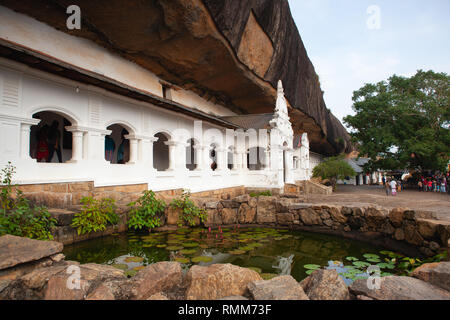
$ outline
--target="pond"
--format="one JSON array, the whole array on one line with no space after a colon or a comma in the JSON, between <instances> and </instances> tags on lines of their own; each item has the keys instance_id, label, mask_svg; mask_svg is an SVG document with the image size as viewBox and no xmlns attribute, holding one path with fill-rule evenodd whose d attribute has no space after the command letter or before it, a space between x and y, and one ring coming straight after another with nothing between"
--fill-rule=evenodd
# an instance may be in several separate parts
<instances>
[{"instance_id":1,"label":"pond","mask_svg":"<svg viewBox=\"0 0 450 320\"><path fill-rule=\"evenodd\" d=\"M381 248L365 243L333 236L313 233L263 228L241 229L237 228L229 229L210 230L201 228L193 228L167 232L149 233L130 232L91 240L72 245L66 246L63 252L66 256L66 260L74 260L83 263L94 263L111 265L124 270L128 276L132 276L145 266L162 261L179 261L186 269L194 264L207 265L219 263L229 263L243 267L251 268L262 274L263 278L268 279L276 275L291 274L298 282L307 277L313 270L323 266L330 268L336 268L343 276L344 280L353 279L370 264L384 264L390 269L383 255L393 254ZM347 267L344 267L336 262L345 262Z\"/></svg>"}]
</instances>

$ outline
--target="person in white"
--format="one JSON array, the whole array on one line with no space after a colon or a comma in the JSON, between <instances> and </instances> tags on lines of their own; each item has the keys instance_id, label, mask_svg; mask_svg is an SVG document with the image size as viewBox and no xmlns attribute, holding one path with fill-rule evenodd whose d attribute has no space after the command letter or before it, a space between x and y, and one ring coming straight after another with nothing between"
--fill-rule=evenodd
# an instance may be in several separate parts
<instances>
[{"instance_id":1,"label":"person in white","mask_svg":"<svg viewBox=\"0 0 450 320\"><path fill-rule=\"evenodd\" d=\"M392 195L395 196L396 194L397 182L394 180L393 179L390 183L391 191Z\"/></svg>"}]
</instances>

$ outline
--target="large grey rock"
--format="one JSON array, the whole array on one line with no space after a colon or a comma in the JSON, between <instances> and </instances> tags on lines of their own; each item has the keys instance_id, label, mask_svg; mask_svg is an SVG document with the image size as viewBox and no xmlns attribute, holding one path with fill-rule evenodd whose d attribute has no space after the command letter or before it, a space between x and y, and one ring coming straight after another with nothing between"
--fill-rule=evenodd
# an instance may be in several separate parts
<instances>
[{"instance_id":1,"label":"large grey rock","mask_svg":"<svg viewBox=\"0 0 450 320\"><path fill-rule=\"evenodd\" d=\"M257 223L263 224L268 223L275 223L276 221L276 202L277 198L275 197L260 196L259 198L258 196L257 213L257 218L256 216Z\"/></svg>"},{"instance_id":2,"label":"large grey rock","mask_svg":"<svg viewBox=\"0 0 450 320\"><path fill-rule=\"evenodd\" d=\"M300 284L307 295L311 300L349 300L350 298L348 288L342 278L338 274L335 270L327 270L321 269L313 272L310 276L303 280Z\"/></svg>"},{"instance_id":3,"label":"large grey rock","mask_svg":"<svg viewBox=\"0 0 450 320\"><path fill-rule=\"evenodd\" d=\"M309 208L307 208L299 211L299 215L300 219L304 224L308 226L315 225L320 225L322 222L319 213L317 213L313 210Z\"/></svg>"},{"instance_id":4,"label":"large grey rock","mask_svg":"<svg viewBox=\"0 0 450 320\"><path fill-rule=\"evenodd\" d=\"M248 284L248 290L255 300L309 300L307 296L298 282L290 275L280 276L269 280L265 280L255 281Z\"/></svg>"},{"instance_id":5,"label":"large grey rock","mask_svg":"<svg viewBox=\"0 0 450 320\"><path fill-rule=\"evenodd\" d=\"M412 276L429 283L436 286L440 287L450 292L450 262L441 262L439 263L433 263L425 264L417 268L413 271Z\"/></svg>"},{"instance_id":6,"label":"large grey rock","mask_svg":"<svg viewBox=\"0 0 450 320\"><path fill-rule=\"evenodd\" d=\"M377 300L450 300L450 293L440 288L418 279L412 277L396 276L389 276L380 278L380 289L376 290L372 290L368 288L366 279L360 279L355 281L349 288L350 292L356 296L362 295Z\"/></svg>"},{"instance_id":7,"label":"large grey rock","mask_svg":"<svg viewBox=\"0 0 450 320\"><path fill-rule=\"evenodd\" d=\"M48 257L61 252L63 249L63 244L55 241L41 241L9 235L0 236L0 270L12 267L21 264L39 260L43 258Z\"/></svg>"},{"instance_id":8,"label":"large grey rock","mask_svg":"<svg viewBox=\"0 0 450 320\"><path fill-rule=\"evenodd\" d=\"M262 280L260 276L257 272L246 268L242 268L231 264L217 264L209 266L195 266L191 267L187 274L186 281L187 290L186 295L186 300L215 300L230 296L241 296L246 294L248 284L253 281Z\"/></svg>"}]
</instances>

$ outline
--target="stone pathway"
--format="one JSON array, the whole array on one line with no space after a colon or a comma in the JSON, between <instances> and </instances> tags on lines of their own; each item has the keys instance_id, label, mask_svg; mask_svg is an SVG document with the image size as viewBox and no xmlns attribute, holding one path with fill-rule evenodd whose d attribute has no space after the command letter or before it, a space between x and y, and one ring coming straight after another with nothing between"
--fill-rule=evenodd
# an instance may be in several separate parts
<instances>
[{"instance_id":1,"label":"stone pathway","mask_svg":"<svg viewBox=\"0 0 450 320\"><path fill-rule=\"evenodd\" d=\"M337 191L331 195L306 195L305 202L312 203L328 204L357 206L372 205L377 205L389 209L397 207L404 207L416 210L431 211L435 213L437 218L441 220L450 220L450 195L430 192L421 192L414 190L408 190L398 193L396 197L390 196L386 196L384 187L378 186L357 186L339 185Z\"/></svg>"}]
</instances>

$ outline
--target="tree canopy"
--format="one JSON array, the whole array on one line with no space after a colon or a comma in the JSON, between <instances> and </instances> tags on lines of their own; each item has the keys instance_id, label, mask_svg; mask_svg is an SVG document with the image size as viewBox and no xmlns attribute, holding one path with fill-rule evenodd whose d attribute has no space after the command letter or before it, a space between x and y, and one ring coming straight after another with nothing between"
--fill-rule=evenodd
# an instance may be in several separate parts
<instances>
[{"instance_id":1,"label":"tree canopy","mask_svg":"<svg viewBox=\"0 0 450 320\"><path fill-rule=\"evenodd\" d=\"M325 179L329 179L332 185L334 191L335 187L336 189L336 184L338 180L342 180L348 177L357 175L352 167L344 160L344 155L339 156L327 158L313 169L313 177Z\"/></svg>"},{"instance_id":2,"label":"tree canopy","mask_svg":"<svg viewBox=\"0 0 450 320\"><path fill-rule=\"evenodd\" d=\"M379 169L393 170L401 169L436 170L444 171L450 157L450 77L445 73L438 73L420 70L413 76L408 78L394 75L387 80L374 84L367 84L353 93L353 109L356 113L354 116L350 115L344 118L344 122L353 129L351 133L353 140L361 154L367 155L372 160L367 164L366 169L374 170Z\"/></svg>"}]
</instances>

